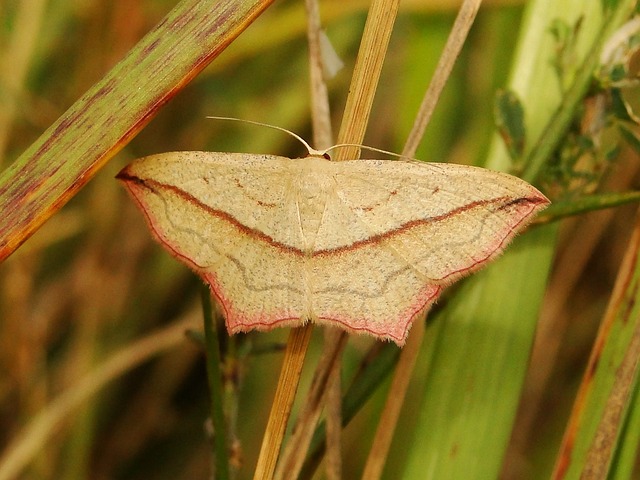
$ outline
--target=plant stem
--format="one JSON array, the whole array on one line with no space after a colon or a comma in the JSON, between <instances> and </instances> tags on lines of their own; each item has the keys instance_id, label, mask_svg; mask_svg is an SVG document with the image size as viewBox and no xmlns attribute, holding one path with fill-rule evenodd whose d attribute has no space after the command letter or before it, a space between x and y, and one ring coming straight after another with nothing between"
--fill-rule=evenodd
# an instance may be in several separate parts
<instances>
[{"instance_id":1,"label":"plant stem","mask_svg":"<svg viewBox=\"0 0 640 480\"><path fill-rule=\"evenodd\" d=\"M375 94L397 13L399 0L373 0L366 21L350 87L340 131L338 137L338 143L362 143L370 114ZM359 149L355 147L349 147L338 150L335 160L355 159L359 157Z\"/></svg>"},{"instance_id":2,"label":"plant stem","mask_svg":"<svg viewBox=\"0 0 640 480\"><path fill-rule=\"evenodd\" d=\"M481 4L481 0L465 0L460 9L432 79L421 103L413 128L409 135L402 156L414 157L425 130L435 109L437 102L448 79L463 46Z\"/></svg>"},{"instance_id":3,"label":"plant stem","mask_svg":"<svg viewBox=\"0 0 640 480\"><path fill-rule=\"evenodd\" d=\"M229 476L229 455L224 412L223 407L223 396L221 360L217 329L213 319L210 292L208 286L203 283L201 293L203 312L207 367L207 372L210 394L210 409L213 426L212 447L212 453L214 461L214 478L222 480L227 480Z\"/></svg>"},{"instance_id":4,"label":"plant stem","mask_svg":"<svg viewBox=\"0 0 640 480\"><path fill-rule=\"evenodd\" d=\"M600 54L605 43L624 20L630 17L636 4L631 0L625 0L609 13L608 18L603 21L603 25L597 37L579 69L571 86L564 96L562 102L533 147L526 160L526 168L521 178L531 183L535 180L543 166L563 139L575 116L576 109L583 100L591 82L595 71L600 61Z\"/></svg>"},{"instance_id":5,"label":"plant stem","mask_svg":"<svg viewBox=\"0 0 640 480\"><path fill-rule=\"evenodd\" d=\"M400 350L394 345L388 344L382 345L374 343L369 353L364 355L360 368L360 374L357 374L345 393L342 403L341 411L342 415L342 425L346 427L380 386L388 377L398 360ZM307 458L298 479L311 479L314 473L326 451L326 422L319 425L314 434L310 448L311 453ZM377 350L377 353L370 353Z\"/></svg>"},{"instance_id":6,"label":"plant stem","mask_svg":"<svg viewBox=\"0 0 640 480\"><path fill-rule=\"evenodd\" d=\"M276 473L276 479L281 480L286 480L286 478L298 478L312 438L313 433L322 409L322 400L325 396L329 377L335 366L341 364L340 359L348 337L336 329L330 329L325 332L325 345L310 387L309 392L298 415L294 430L289 439Z\"/></svg>"},{"instance_id":7,"label":"plant stem","mask_svg":"<svg viewBox=\"0 0 640 480\"><path fill-rule=\"evenodd\" d=\"M393 378L382 414L377 427L373 443L370 450L362 477L363 480L373 480L381 477L399 417L413 373L414 367L420 351L426 328L424 315L414 323L407 342L400 354L399 360L396 365Z\"/></svg>"},{"instance_id":8,"label":"plant stem","mask_svg":"<svg viewBox=\"0 0 640 480\"><path fill-rule=\"evenodd\" d=\"M299 328L292 328L289 336L278 383L262 444L253 480L269 480L273 478L277 460L297 389L302 367L313 328L311 322Z\"/></svg>"}]
</instances>

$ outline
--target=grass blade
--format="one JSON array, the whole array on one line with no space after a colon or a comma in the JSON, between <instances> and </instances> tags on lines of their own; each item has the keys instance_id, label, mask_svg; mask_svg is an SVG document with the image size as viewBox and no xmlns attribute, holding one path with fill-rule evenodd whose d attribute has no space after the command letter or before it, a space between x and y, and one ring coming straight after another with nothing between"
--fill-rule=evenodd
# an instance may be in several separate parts
<instances>
[{"instance_id":1,"label":"grass blade","mask_svg":"<svg viewBox=\"0 0 640 480\"><path fill-rule=\"evenodd\" d=\"M154 114L229 44L273 0L228 0L214 4L204 0L183 0L118 64L80 99L0 176L0 209L3 213L0 223L0 261L6 258L44 222L73 196L104 164L153 118Z\"/></svg>"},{"instance_id":2,"label":"grass blade","mask_svg":"<svg viewBox=\"0 0 640 480\"><path fill-rule=\"evenodd\" d=\"M517 407L538 313L553 252L555 227L547 226L530 232L515 241L507 253L491 266L473 277L460 288L445 309L432 320L439 323L438 328L427 331L427 335L435 335L433 342L434 354L424 389L425 393L413 439L405 439L410 450L403 479L447 478L497 478Z\"/></svg>"},{"instance_id":3,"label":"grass blade","mask_svg":"<svg viewBox=\"0 0 640 480\"><path fill-rule=\"evenodd\" d=\"M638 299L638 288L640 277L640 221L638 221L618 276L617 282L592 352L566 431L553 476L554 479L606 478L629 412L628 407L637 384L640 355L640 303ZM628 468L633 466L634 459L627 456Z\"/></svg>"}]
</instances>

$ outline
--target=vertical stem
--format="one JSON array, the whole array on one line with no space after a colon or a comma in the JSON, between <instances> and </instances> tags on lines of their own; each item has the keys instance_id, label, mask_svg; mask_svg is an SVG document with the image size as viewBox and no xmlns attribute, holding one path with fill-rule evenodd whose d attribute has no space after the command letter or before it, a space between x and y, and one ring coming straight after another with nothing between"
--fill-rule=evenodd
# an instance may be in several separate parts
<instances>
[{"instance_id":1,"label":"vertical stem","mask_svg":"<svg viewBox=\"0 0 640 480\"><path fill-rule=\"evenodd\" d=\"M417 359L425 332L425 322L422 318L413 325L408 343L401 352L399 361L396 367L392 383L365 467L362 479L377 479L381 477L400 413L410 381L415 363ZM460 9L432 79L426 91L413 128L409 136L402 154L411 157L415 155L416 150L435 108L436 104L469 32L481 4L481 0L465 0Z\"/></svg>"},{"instance_id":2,"label":"vertical stem","mask_svg":"<svg viewBox=\"0 0 640 480\"><path fill-rule=\"evenodd\" d=\"M342 349L346 343L347 337L341 332L337 332L333 329L325 329L323 353L313 378L324 377L325 359L334 357L334 350L337 352L332 366L325 365L330 371L319 387L322 392L310 388L306 406L303 412L306 416L299 415L296 429L288 446L289 457L287 462L282 464L280 469L298 477L310 445L314 427L316 426L321 410L320 402L314 402L314 397L324 397L327 425L327 431L332 433L327 438L327 451L329 460L327 464L327 479L340 478L341 464L341 401L340 378ZM305 0L308 25L307 31L309 47L311 97L314 146L321 149L329 148L333 143L333 138L328 91L325 81L320 39L321 31L321 21L318 0ZM289 468L292 463L295 467Z\"/></svg>"},{"instance_id":3,"label":"vertical stem","mask_svg":"<svg viewBox=\"0 0 640 480\"><path fill-rule=\"evenodd\" d=\"M327 398L325 394L329 377L335 366L341 364L340 360L343 349L346 344L347 337L343 332L336 329L327 329L325 333L325 345L308 392L299 412L296 424L286 446L283 451L281 460L276 471L275 479L284 480L298 477L312 439L313 432L322 409L322 399Z\"/></svg>"},{"instance_id":4,"label":"vertical stem","mask_svg":"<svg viewBox=\"0 0 640 480\"><path fill-rule=\"evenodd\" d=\"M342 414L341 410L342 404L341 367L342 363L338 357L331 370L327 382L327 389L325 399L326 421L327 428L326 447L326 472L327 480L340 480L342 476ZM325 341L333 340L334 335L328 331L325 335Z\"/></svg>"},{"instance_id":5,"label":"vertical stem","mask_svg":"<svg viewBox=\"0 0 640 480\"><path fill-rule=\"evenodd\" d=\"M367 18L360 47L353 74L340 131L338 137L338 143L362 143L370 114L374 97L391 34L397 13L399 0L373 0ZM359 149L354 147L340 149L336 156L338 160L359 158Z\"/></svg>"},{"instance_id":6,"label":"vertical stem","mask_svg":"<svg viewBox=\"0 0 640 480\"><path fill-rule=\"evenodd\" d=\"M285 431L297 389L301 371L312 331L312 324L309 323L301 327L291 329L276 392L274 398L254 476L254 480L272 480Z\"/></svg>"},{"instance_id":7,"label":"vertical stem","mask_svg":"<svg viewBox=\"0 0 640 480\"><path fill-rule=\"evenodd\" d=\"M425 332L425 320L423 316L413 324L407 343L402 350L397 364L396 364L393 378L382 414L377 427L373 443L368 456L362 478L368 480L373 480L381 477L400 413L420 350Z\"/></svg>"},{"instance_id":8,"label":"vertical stem","mask_svg":"<svg viewBox=\"0 0 640 480\"><path fill-rule=\"evenodd\" d=\"M311 103L314 147L319 149L323 149L327 148L333 144L333 137L331 125L330 107L327 87L323 77L323 69L320 43L321 25L319 11L318 0L305 0L305 5L307 13L307 20L308 24L307 33L309 48L309 63Z\"/></svg>"},{"instance_id":9,"label":"vertical stem","mask_svg":"<svg viewBox=\"0 0 640 480\"><path fill-rule=\"evenodd\" d=\"M224 480L229 479L229 456L223 405L223 395L221 361L217 329L213 320L210 292L208 286L203 284L201 294L203 310L208 382L210 393L210 409L213 426L212 451L214 462L212 478Z\"/></svg>"},{"instance_id":10,"label":"vertical stem","mask_svg":"<svg viewBox=\"0 0 640 480\"><path fill-rule=\"evenodd\" d=\"M386 51L397 12L399 0L373 0L366 22L343 119L338 139L339 143L360 143L364 135ZM291 408L312 326L308 325L291 332L275 397L253 480L272 480L284 432ZM337 159L358 158L357 150L346 148L338 152Z\"/></svg>"},{"instance_id":11,"label":"vertical stem","mask_svg":"<svg viewBox=\"0 0 640 480\"><path fill-rule=\"evenodd\" d=\"M420 141L435 109L437 102L450 74L476 16L482 0L465 0L460 9L437 66L436 70L423 99L417 115L415 124L409 136L402 154L408 157L414 156Z\"/></svg>"}]
</instances>

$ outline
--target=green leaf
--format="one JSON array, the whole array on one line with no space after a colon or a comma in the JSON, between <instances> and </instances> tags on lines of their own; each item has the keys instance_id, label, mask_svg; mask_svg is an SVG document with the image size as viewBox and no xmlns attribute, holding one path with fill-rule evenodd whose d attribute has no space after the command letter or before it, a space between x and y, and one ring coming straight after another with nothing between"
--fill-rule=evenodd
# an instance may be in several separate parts
<instances>
[{"instance_id":1,"label":"green leaf","mask_svg":"<svg viewBox=\"0 0 640 480\"><path fill-rule=\"evenodd\" d=\"M518 97L513 91L507 90L499 90L496 95L494 107L494 114L497 128L504 142L510 157L518 165L523 157L526 135L526 131L524 121L524 111L521 103Z\"/></svg>"},{"instance_id":2,"label":"green leaf","mask_svg":"<svg viewBox=\"0 0 640 480\"><path fill-rule=\"evenodd\" d=\"M457 292L445 309L433 321L440 323L438 328L427 332L426 344L434 344L433 358L429 369L415 432L410 444L410 453L404 473L398 479L497 478L510 434L523 383L539 309L544 292L555 241L556 226L548 226L532 231L516 240L505 255L485 270L469 279Z\"/></svg>"},{"instance_id":3,"label":"green leaf","mask_svg":"<svg viewBox=\"0 0 640 480\"><path fill-rule=\"evenodd\" d=\"M609 478L609 471L612 466L619 474L630 471L635 463L635 455L629 455L628 448L638 444L637 432L630 432L627 427L639 424L637 395L640 351L640 259L637 252L640 247L640 224L637 224L621 267L607 311L601 325L574 407L569 425L565 433L565 441L556 465L555 478L569 479L592 478ZM632 442L627 446L621 441L626 438ZM619 461L616 465L611 464L614 459Z\"/></svg>"},{"instance_id":4,"label":"green leaf","mask_svg":"<svg viewBox=\"0 0 640 480\"><path fill-rule=\"evenodd\" d=\"M637 133L627 128L623 125L619 125L620 132L623 138L626 140L630 147L638 153L640 153L640 138Z\"/></svg>"},{"instance_id":5,"label":"green leaf","mask_svg":"<svg viewBox=\"0 0 640 480\"><path fill-rule=\"evenodd\" d=\"M634 202L640 201L640 191L632 191L630 192L617 192L589 195L566 201L555 202L545 210L536 218L535 223L547 223L571 216L623 205Z\"/></svg>"},{"instance_id":6,"label":"green leaf","mask_svg":"<svg viewBox=\"0 0 640 480\"><path fill-rule=\"evenodd\" d=\"M636 124L640 123L637 118L634 114L632 108L626 100L622 92L619 88L613 88L610 90L611 96L611 100L612 104L611 109L614 116L618 119L627 122L631 122Z\"/></svg>"}]
</instances>

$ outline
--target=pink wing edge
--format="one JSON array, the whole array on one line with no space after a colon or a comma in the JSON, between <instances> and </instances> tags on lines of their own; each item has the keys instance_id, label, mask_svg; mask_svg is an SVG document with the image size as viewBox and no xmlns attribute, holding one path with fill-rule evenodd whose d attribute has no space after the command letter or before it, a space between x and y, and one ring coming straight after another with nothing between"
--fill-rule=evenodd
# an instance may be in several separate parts
<instances>
[{"instance_id":1,"label":"pink wing edge","mask_svg":"<svg viewBox=\"0 0 640 480\"><path fill-rule=\"evenodd\" d=\"M463 278L481 269L487 264L494 260L504 252L506 247L521 230L529 224L536 214L548 206L551 202L542 194L533 187L531 187L535 194L522 200L526 200L528 202L521 202L516 211L518 215L512 214L511 217L512 222L506 230L506 234L496 238L496 242L488 248L488 253L481 258L475 259L473 263L467 267L452 272L436 282L436 283L445 287L450 285Z\"/></svg>"},{"instance_id":2,"label":"pink wing edge","mask_svg":"<svg viewBox=\"0 0 640 480\"><path fill-rule=\"evenodd\" d=\"M377 328L367 319L358 318L341 315L334 315L329 313L312 320L319 325L338 326L349 333L358 334L368 334L378 339L392 341L401 347L405 343L409 330L415 319L427 311L437 299L443 288L435 285L426 285L421 291L416 302L410 306L393 320L385 323L389 328ZM196 270L205 280L224 312L228 332L232 334L254 330L267 331L280 327L300 327L312 319L302 319L298 316L276 311L257 316L249 317L234 308L232 302L225 297L218 285L215 276L208 272L204 274Z\"/></svg>"}]
</instances>

